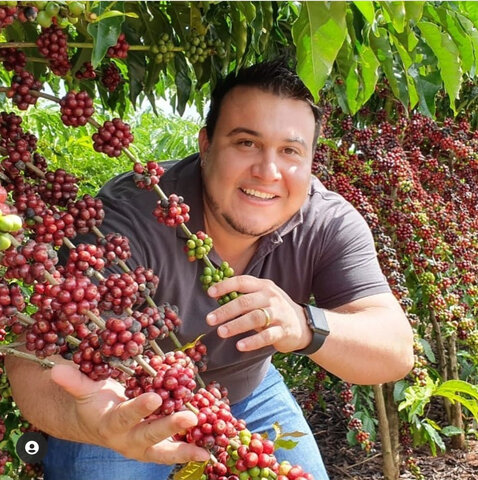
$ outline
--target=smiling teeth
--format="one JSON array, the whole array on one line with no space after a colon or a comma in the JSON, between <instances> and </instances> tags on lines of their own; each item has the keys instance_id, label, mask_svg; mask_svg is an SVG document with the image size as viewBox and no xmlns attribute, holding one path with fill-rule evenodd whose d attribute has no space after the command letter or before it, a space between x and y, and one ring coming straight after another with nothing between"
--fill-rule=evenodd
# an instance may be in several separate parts
<instances>
[{"instance_id":1,"label":"smiling teeth","mask_svg":"<svg viewBox=\"0 0 478 480\"><path fill-rule=\"evenodd\" d=\"M275 197L275 195L273 194L267 193L249 189L242 189L246 194L264 199L271 199Z\"/></svg>"}]
</instances>

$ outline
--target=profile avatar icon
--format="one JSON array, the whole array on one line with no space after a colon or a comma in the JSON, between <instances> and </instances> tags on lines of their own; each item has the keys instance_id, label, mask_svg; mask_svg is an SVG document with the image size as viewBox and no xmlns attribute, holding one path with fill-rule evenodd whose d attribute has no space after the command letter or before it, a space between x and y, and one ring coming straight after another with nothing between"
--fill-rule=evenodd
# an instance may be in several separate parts
<instances>
[{"instance_id":1,"label":"profile avatar icon","mask_svg":"<svg viewBox=\"0 0 478 480\"><path fill-rule=\"evenodd\" d=\"M43 434L39 432L27 432L18 438L16 446L16 451L21 460L22 460L26 463L40 463L46 454L47 450L47 441Z\"/></svg>"}]
</instances>

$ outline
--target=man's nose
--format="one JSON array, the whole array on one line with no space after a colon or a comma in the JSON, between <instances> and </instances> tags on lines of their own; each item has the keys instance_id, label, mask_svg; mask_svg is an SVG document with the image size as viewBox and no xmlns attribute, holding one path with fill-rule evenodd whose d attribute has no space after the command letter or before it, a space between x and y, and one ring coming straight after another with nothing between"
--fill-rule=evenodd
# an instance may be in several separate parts
<instances>
[{"instance_id":1,"label":"man's nose","mask_svg":"<svg viewBox=\"0 0 478 480\"><path fill-rule=\"evenodd\" d=\"M271 182L279 180L281 178L281 174L277 157L273 152L263 151L257 160L254 164L252 168L252 172L253 176L262 179L260 180Z\"/></svg>"}]
</instances>

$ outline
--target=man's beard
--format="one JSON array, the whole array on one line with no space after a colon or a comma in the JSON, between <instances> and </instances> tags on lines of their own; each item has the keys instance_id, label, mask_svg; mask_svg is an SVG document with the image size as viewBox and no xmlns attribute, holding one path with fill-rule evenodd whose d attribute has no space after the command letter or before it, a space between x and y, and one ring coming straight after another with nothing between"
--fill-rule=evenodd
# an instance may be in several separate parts
<instances>
[{"instance_id":1,"label":"man's beard","mask_svg":"<svg viewBox=\"0 0 478 480\"><path fill-rule=\"evenodd\" d=\"M260 230L253 230L249 225L245 225L240 223L231 216L226 213L222 212L219 205L213 197L209 193L206 187L203 182L204 198L210 209L216 216L222 217L231 228L237 232L243 235L251 237L261 237L277 229L280 225L280 224L267 228Z\"/></svg>"}]
</instances>

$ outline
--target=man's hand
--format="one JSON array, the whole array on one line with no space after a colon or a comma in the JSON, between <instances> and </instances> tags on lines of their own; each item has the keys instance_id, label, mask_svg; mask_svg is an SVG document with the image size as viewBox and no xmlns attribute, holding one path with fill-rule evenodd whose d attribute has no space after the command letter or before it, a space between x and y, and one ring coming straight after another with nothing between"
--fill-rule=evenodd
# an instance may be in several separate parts
<instances>
[{"instance_id":1,"label":"man's hand","mask_svg":"<svg viewBox=\"0 0 478 480\"><path fill-rule=\"evenodd\" d=\"M172 415L157 419L145 419L163 403L161 397L154 393L146 393L128 401L124 394L124 388L115 380L93 381L79 371L76 367L68 365L56 365L51 372L51 379L63 388L73 397L75 404L76 422L82 430L81 435L86 443L91 443L112 449L129 458L144 462L153 462L167 465L192 461L205 461L209 459L209 452L192 444L174 441L170 438L175 434L197 424L197 416L189 411L178 412Z\"/></svg>"},{"instance_id":2,"label":"man's hand","mask_svg":"<svg viewBox=\"0 0 478 480\"><path fill-rule=\"evenodd\" d=\"M272 281L251 276L243 275L229 278L209 288L207 293L212 297L216 298L235 291L243 294L208 314L206 318L208 324L212 326L218 326L218 335L223 338L227 338L250 331L258 332L236 342L239 351L250 351L272 345L280 352L289 352L304 348L311 343L312 334L308 326L302 306L297 304L281 289ZM267 314L262 310L266 310Z\"/></svg>"}]
</instances>

